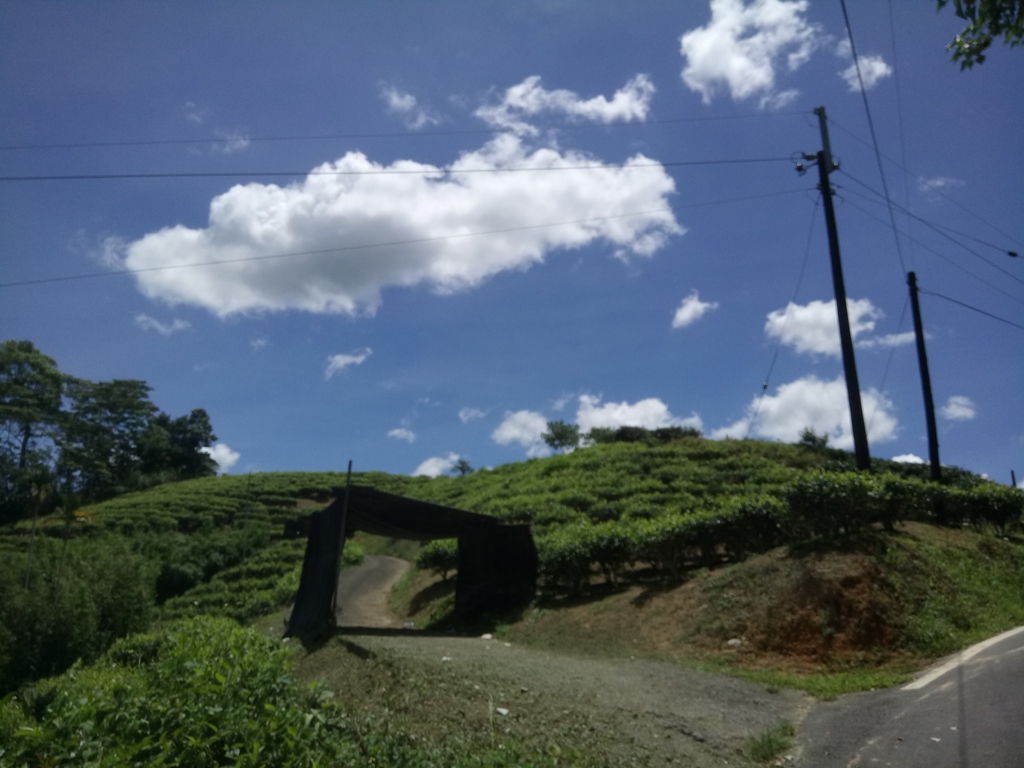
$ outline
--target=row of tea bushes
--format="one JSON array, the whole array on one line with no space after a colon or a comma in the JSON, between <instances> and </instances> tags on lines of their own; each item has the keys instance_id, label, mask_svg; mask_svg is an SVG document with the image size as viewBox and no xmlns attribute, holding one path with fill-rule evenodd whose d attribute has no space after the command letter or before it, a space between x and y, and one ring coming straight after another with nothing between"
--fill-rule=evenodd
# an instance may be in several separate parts
<instances>
[{"instance_id":1,"label":"row of tea bushes","mask_svg":"<svg viewBox=\"0 0 1024 768\"><path fill-rule=\"evenodd\" d=\"M1020 522L1024 507L1024 492L989 482L969 488L948 487L890 474L870 475L851 473L808 472L772 492L725 497L709 508L593 523L577 517L567 524L547 527L536 533L541 581L549 588L578 592L596 570L613 583L640 564L655 568L666 579L677 580L688 567L717 565L725 560L735 560L785 544L855 535L874 524L890 527L903 520L919 520L954 525L990 526L1001 535ZM420 551L416 566L440 573L444 578L459 565L456 539L431 542Z\"/></svg>"},{"instance_id":2,"label":"row of tea bushes","mask_svg":"<svg viewBox=\"0 0 1024 768\"><path fill-rule=\"evenodd\" d=\"M163 607L162 614L165 618L174 619L201 615L224 616L240 621L246 621L272 612L280 606L292 603L298 589L306 542L302 539L275 542L242 564L219 572L211 580L167 601ZM365 556L357 542L348 542L343 551L342 568L360 564Z\"/></svg>"}]
</instances>

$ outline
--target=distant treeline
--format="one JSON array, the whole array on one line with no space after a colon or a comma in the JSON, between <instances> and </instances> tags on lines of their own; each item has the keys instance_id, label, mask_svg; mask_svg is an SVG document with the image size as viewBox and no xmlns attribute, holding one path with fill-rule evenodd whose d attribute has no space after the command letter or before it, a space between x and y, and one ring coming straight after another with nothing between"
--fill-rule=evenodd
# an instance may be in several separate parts
<instances>
[{"instance_id":1,"label":"distant treeline","mask_svg":"<svg viewBox=\"0 0 1024 768\"><path fill-rule=\"evenodd\" d=\"M96 382L76 378L60 371L55 361L35 348L31 341L7 341L0 344L0 524L33 515L101 500L168 481L215 475L216 463L202 450L216 440L206 411L200 408L175 419L158 409L149 399L150 387L143 381L131 379Z\"/></svg>"}]
</instances>

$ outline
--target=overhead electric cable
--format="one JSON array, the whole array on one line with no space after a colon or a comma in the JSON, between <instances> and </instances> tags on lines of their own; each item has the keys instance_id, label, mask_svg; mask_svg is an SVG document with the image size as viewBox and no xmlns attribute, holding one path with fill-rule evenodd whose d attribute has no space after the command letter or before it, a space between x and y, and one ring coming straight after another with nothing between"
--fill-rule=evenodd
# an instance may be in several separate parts
<instances>
[{"instance_id":1,"label":"overhead electric cable","mask_svg":"<svg viewBox=\"0 0 1024 768\"><path fill-rule=\"evenodd\" d=\"M239 171L115 173L0 176L1 182L101 180L120 179L265 177L417 175L423 176L526 172L550 172L619 169L629 170L655 168L750 164L773 162L791 162L790 157L771 157L767 158L754 158L634 163L591 164L574 166L475 168L465 169L438 167L426 170L418 169L384 169L368 171Z\"/></svg>"},{"instance_id":2,"label":"overhead electric cable","mask_svg":"<svg viewBox=\"0 0 1024 768\"><path fill-rule=\"evenodd\" d=\"M778 358L790 315L790 309L797 299L804 277L809 258L810 248L818 209L821 199L820 194L815 199L805 247L805 251L792 298L787 304L781 330L777 340L771 361L766 374L758 401L750 421L745 439L750 439L751 435L769 386L771 376Z\"/></svg>"},{"instance_id":3,"label":"overhead electric cable","mask_svg":"<svg viewBox=\"0 0 1024 768\"><path fill-rule=\"evenodd\" d=\"M935 224L895 204L906 214L962 248L1012 279L1024 285L1024 280L986 258L978 252L959 241L946 232L944 227ZM866 184L850 174L843 172L847 177L877 196L881 197L880 193L872 189ZM1008 255L1015 255L1012 251L1001 251ZM852 194L858 194L852 190L847 190Z\"/></svg>"},{"instance_id":4,"label":"overhead electric cable","mask_svg":"<svg viewBox=\"0 0 1024 768\"><path fill-rule=\"evenodd\" d=\"M887 0L890 35L890 42L893 61L893 69L895 85L898 126L898 130L900 141L901 160L904 168L907 164L906 157L906 146L902 102L900 70L898 63L894 17L893 0ZM904 170L903 186L904 196L904 205L906 209L910 210L909 181L910 174ZM913 271L914 265L913 252L911 248L910 253L910 264ZM908 221L908 233L911 228Z\"/></svg>"},{"instance_id":5,"label":"overhead electric cable","mask_svg":"<svg viewBox=\"0 0 1024 768\"><path fill-rule=\"evenodd\" d=\"M1005 319L981 309L955 299L936 292L930 291L923 288L919 288L919 292L940 298L971 310L1024 331L1024 326Z\"/></svg>"},{"instance_id":6,"label":"overhead electric cable","mask_svg":"<svg viewBox=\"0 0 1024 768\"><path fill-rule=\"evenodd\" d=\"M892 336L889 353L878 390L880 394L884 392L884 388L893 358L895 349L899 342L900 333L910 299L908 294L905 299L896 331ZM869 432L874 417L878 410L879 400L876 399L871 415L868 420L867 429Z\"/></svg>"},{"instance_id":7,"label":"overhead electric cable","mask_svg":"<svg viewBox=\"0 0 1024 768\"><path fill-rule=\"evenodd\" d=\"M1020 242L1017 237L1006 232L942 191L937 188L931 190L984 224L1020 247ZM872 145L830 117L828 122L858 142L870 149ZM905 172L915 177L920 181L924 180L922 176L913 172L899 162L883 153L882 157L892 163Z\"/></svg>"},{"instance_id":8,"label":"overhead electric cable","mask_svg":"<svg viewBox=\"0 0 1024 768\"><path fill-rule=\"evenodd\" d=\"M248 143L355 139L374 138L395 138L495 134L508 132L508 128L484 128L476 129L420 131L374 132L249 137L243 135L210 139L166 139L51 143L8 145L0 145L0 151L126 147L135 146L184 145L210 144L215 145L243 141ZM656 119L634 123L625 122L602 124L592 123L569 125L540 124L532 126L539 128L556 128L560 130L601 129L634 126L708 122L807 114L802 109L782 112L766 112L738 115L661 119Z\"/></svg>"},{"instance_id":9,"label":"overhead electric cable","mask_svg":"<svg viewBox=\"0 0 1024 768\"><path fill-rule=\"evenodd\" d=\"M862 97L880 175L886 200L889 205L889 215L891 220L897 252L899 258L901 270L905 276L907 272L892 205L879 147L860 66L845 0L840 0L845 24Z\"/></svg>"},{"instance_id":10,"label":"overhead electric cable","mask_svg":"<svg viewBox=\"0 0 1024 768\"><path fill-rule=\"evenodd\" d=\"M983 284L1015 302L1024 305L1024 301L1007 292L967 269L955 261L942 254L921 241L911 237L906 233L901 233L920 247L938 257L952 266L977 280ZM885 227L891 227L890 223L874 215L850 200L843 198L845 203Z\"/></svg>"},{"instance_id":11,"label":"overhead electric cable","mask_svg":"<svg viewBox=\"0 0 1024 768\"><path fill-rule=\"evenodd\" d=\"M271 260L294 257L325 254L423 243L532 230L553 227L590 223L663 213L662 209L617 215L485 231L376 243L294 252L245 257L223 260L106 271L0 283L0 288L7 288L109 277L179 269L206 267L228 264ZM806 192L805 188L681 205L677 209L694 208L782 196Z\"/></svg>"}]
</instances>

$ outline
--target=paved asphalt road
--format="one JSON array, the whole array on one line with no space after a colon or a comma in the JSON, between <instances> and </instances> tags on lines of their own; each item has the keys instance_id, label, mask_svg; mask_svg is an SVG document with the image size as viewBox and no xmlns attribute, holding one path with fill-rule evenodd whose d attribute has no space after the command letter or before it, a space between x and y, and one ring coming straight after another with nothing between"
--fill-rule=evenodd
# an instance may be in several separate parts
<instances>
[{"instance_id":1,"label":"paved asphalt road","mask_svg":"<svg viewBox=\"0 0 1024 768\"><path fill-rule=\"evenodd\" d=\"M914 682L898 688L849 695L813 708L801 729L802 752L799 764L808 768L843 768L885 766L904 768L1024 768L1024 626L970 648L929 669Z\"/></svg>"}]
</instances>

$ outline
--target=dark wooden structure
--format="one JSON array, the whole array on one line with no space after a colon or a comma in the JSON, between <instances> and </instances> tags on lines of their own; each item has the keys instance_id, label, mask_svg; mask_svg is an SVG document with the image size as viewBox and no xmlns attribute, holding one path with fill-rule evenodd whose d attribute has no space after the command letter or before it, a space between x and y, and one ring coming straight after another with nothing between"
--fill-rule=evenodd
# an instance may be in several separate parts
<instances>
[{"instance_id":1,"label":"dark wooden structure","mask_svg":"<svg viewBox=\"0 0 1024 768\"><path fill-rule=\"evenodd\" d=\"M357 531L388 537L427 541L435 539L458 538L459 560L456 584L456 612L464 615L511 607L529 602L534 595L537 572L537 554L529 524L506 525L493 517L353 485L337 489L337 499L323 510L309 516L307 545L298 593L284 636L314 637L334 627L338 568L345 539Z\"/></svg>"}]
</instances>

